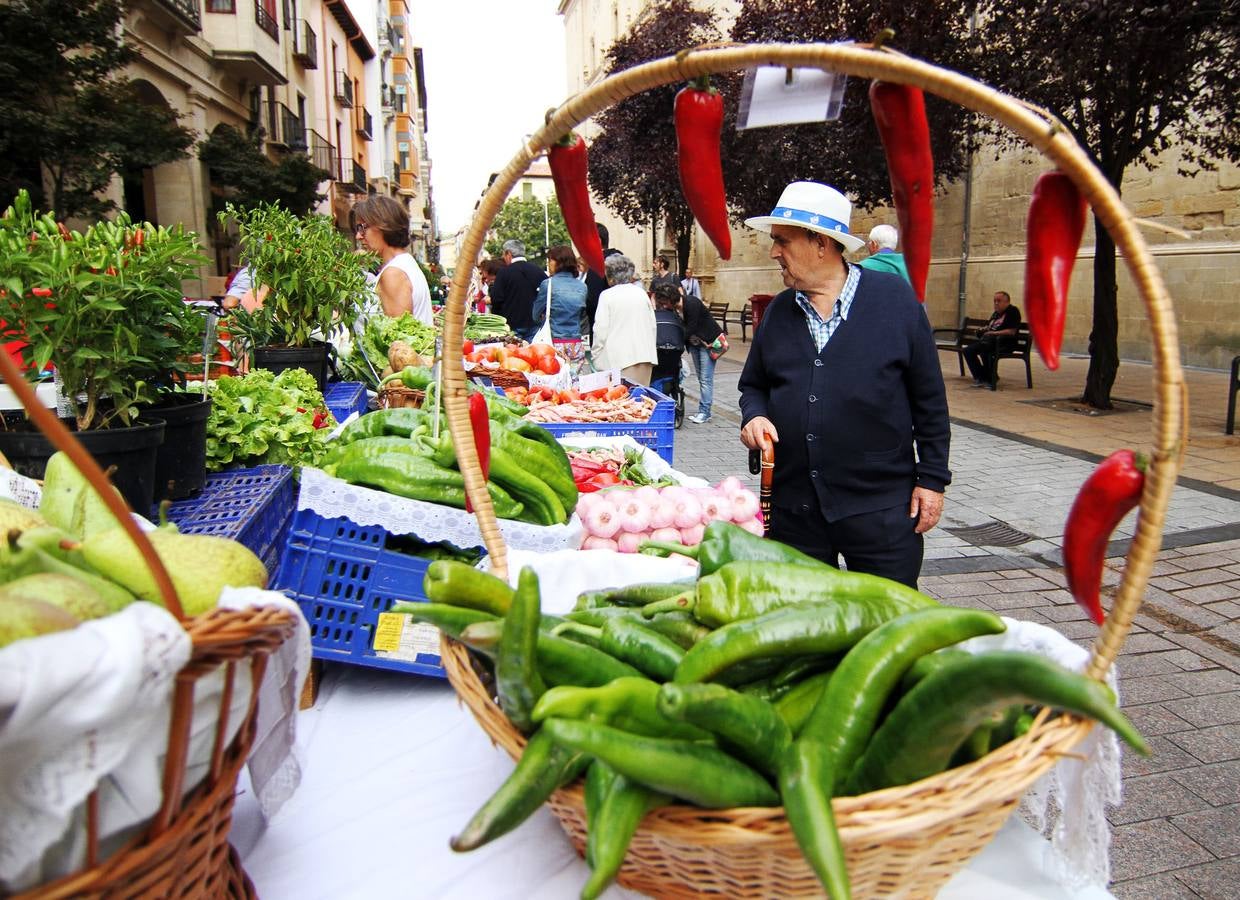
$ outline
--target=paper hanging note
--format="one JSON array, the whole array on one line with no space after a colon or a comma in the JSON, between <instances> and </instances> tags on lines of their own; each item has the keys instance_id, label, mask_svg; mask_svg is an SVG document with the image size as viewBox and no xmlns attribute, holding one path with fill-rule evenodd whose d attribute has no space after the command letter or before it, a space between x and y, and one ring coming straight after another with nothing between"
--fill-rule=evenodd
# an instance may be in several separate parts
<instances>
[{"instance_id":1,"label":"paper hanging note","mask_svg":"<svg viewBox=\"0 0 1240 900\"><path fill-rule=\"evenodd\" d=\"M737 131L779 125L838 120L842 108L847 76L817 68L760 67L747 70L743 82L737 118Z\"/></svg>"}]
</instances>

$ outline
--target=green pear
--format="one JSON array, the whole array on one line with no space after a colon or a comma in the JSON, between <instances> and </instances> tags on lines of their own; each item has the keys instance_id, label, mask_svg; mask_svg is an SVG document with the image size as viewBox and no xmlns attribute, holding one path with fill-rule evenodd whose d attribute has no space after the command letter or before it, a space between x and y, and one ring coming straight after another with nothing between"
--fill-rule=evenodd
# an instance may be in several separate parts
<instances>
[{"instance_id":1,"label":"green pear","mask_svg":"<svg viewBox=\"0 0 1240 900\"><path fill-rule=\"evenodd\" d=\"M39 511L47 521L79 539L94 533L118 527L116 519L101 497L67 455L59 450L48 459Z\"/></svg>"},{"instance_id":2,"label":"green pear","mask_svg":"<svg viewBox=\"0 0 1240 900\"><path fill-rule=\"evenodd\" d=\"M195 616L214 608L222 587L266 587L268 575L266 569L256 555L242 544L219 536L187 534L157 529L146 534L169 573L186 615ZM92 535L83 541L81 548L86 561L104 577L125 587L141 599L163 603L153 578L134 543L121 528Z\"/></svg>"},{"instance_id":3,"label":"green pear","mask_svg":"<svg viewBox=\"0 0 1240 900\"><path fill-rule=\"evenodd\" d=\"M74 628L79 622L72 614L58 607L40 600L18 597L0 600L0 649L22 639Z\"/></svg>"},{"instance_id":4,"label":"green pear","mask_svg":"<svg viewBox=\"0 0 1240 900\"><path fill-rule=\"evenodd\" d=\"M47 547L54 539L58 546L63 534L49 525L22 533L17 539L0 545L0 582L10 582L26 576L48 573L74 578L86 586L106 604L106 612L115 612L132 603L135 598L130 591L100 575L86 560L79 543L74 550L60 549L60 556Z\"/></svg>"},{"instance_id":5,"label":"green pear","mask_svg":"<svg viewBox=\"0 0 1240 900\"><path fill-rule=\"evenodd\" d=\"M37 511L23 506L8 498L0 498L0 535L13 531L23 532L29 529L48 524L45 518Z\"/></svg>"},{"instance_id":6,"label":"green pear","mask_svg":"<svg viewBox=\"0 0 1240 900\"><path fill-rule=\"evenodd\" d=\"M107 603L85 582L69 575L48 573L37 573L22 577L0 587L0 604L15 598L39 601L50 604L66 611L79 620L100 618L112 612Z\"/></svg>"}]
</instances>

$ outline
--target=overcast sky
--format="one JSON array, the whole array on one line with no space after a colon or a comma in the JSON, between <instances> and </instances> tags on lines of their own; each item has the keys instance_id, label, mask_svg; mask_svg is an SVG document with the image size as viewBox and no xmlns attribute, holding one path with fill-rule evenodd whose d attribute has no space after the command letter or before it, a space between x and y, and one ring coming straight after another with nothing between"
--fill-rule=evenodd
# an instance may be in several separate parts
<instances>
[{"instance_id":1,"label":"overcast sky","mask_svg":"<svg viewBox=\"0 0 1240 900\"><path fill-rule=\"evenodd\" d=\"M541 125L545 111L567 99L563 20L556 14L557 0L412 0L414 43L423 48L428 106L428 145L432 168L432 184L440 232L448 234L468 223L474 206L491 173L499 171L519 151L523 136L534 132Z\"/></svg>"}]
</instances>

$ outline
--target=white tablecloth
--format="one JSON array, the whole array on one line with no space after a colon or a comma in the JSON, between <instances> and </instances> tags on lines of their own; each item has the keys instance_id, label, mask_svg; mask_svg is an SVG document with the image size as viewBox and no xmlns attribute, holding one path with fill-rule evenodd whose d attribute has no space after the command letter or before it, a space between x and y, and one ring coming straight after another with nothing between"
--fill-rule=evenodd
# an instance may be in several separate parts
<instances>
[{"instance_id":1,"label":"white tablecloth","mask_svg":"<svg viewBox=\"0 0 1240 900\"><path fill-rule=\"evenodd\" d=\"M264 829L247 783L238 799L232 838L261 897L271 900L344 900L350 898L570 899L577 896L589 873L548 809L541 810L517 830L470 854L455 854L447 843L511 770L512 763L502 750L493 746L445 682L342 665L326 667L317 706L300 714L297 741L304 769L300 789ZM945 900L1103 900L1111 896L1102 890L1070 891L1050 881L1042 872L1042 855L1050 844L1014 818L969 867L954 878L939 896ZM614 886L603 896L611 900L641 896Z\"/></svg>"}]
</instances>

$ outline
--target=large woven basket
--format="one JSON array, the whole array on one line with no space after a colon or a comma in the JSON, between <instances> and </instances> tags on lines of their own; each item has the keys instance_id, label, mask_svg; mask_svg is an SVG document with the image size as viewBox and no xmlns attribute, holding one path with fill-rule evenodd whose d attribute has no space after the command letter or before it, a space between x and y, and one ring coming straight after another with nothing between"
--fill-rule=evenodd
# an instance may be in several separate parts
<instances>
[{"instance_id":1,"label":"large woven basket","mask_svg":"<svg viewBox=\"0 0 1240 900\"><path fill-rule=\"evenodd\" d=\"M114 490L100 490L101 495L135 541L161 590L165 606L182 622L192 642L191 658L177 676L172 696L168 744L162 776L162 805L140 835L106 858L100 859L97 791L88 797L86 816L87 863L80 871L16 896L24 900L60 898L172 898L179 900L256 896L228 839L237 781L254 739L259 692L269 656L293 633L294 622L287 612L270 608L219 610L187 619L163 565ZM196 682L224 667L224 683L207 776L187 794L185 785ZM18 395L33 420L58 449L65 451L98 489L108 484L101 468L49 410L41 406L7 354L0 354L0 373ZM231 740L226 739L235 725L228 719L240 666L249 666L251 692L245 715Z\"/></svg>"},{"instance_id":2,"label":"large woven basket","mask_svg":"<svg viewBox=\"0 0 1240 900\"><path fill-rule=\"evenodd\" d=\"M1094 646L1086 674L1101 679L1114 661L1129 630L1158 552L1165 515L1179 465L1184 397L1174 319L1166 289L1133 219L1112 187L1061 125L1037 110L959 74L870 45L776 44L700 48L626 70L567 100L493 181L460 248L462 259L475 259L485 234L509 191L536 156L571 128L615 102L652 87L725 71L761 65L823 68L853 76L913 85L997 120L1024 138L1073 180L1115 242L1146 305L1154 343L1155 400L1152 453L1135 533L1112 610ZM1051 719L1043 715L1029 733L973 763L909 785L834 801L835 817L845 849L855 896L930 897L990 841L1030 785L1087 734L1091 724L1064 715ZM820 895L820 886L803 860L781 809L735 809L716 812L676 805L650 813L638 831L617 881L623 885L659 897L694 897L711 893L742 898ZM506 553L468 434L466 396L460 366L445 365L445 401L466 484L494 567L506 571ZM446 639L441 650L449 679L487 734L517 758L525 743L481 685L462 646ZM550 804L580 853L584 845L584 803L579 784L557 792ZM458 266L449 297L443 345L447 356L460 353L463 302L471 270Z\"/></svg>"}]
</instances>

